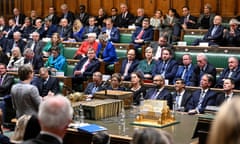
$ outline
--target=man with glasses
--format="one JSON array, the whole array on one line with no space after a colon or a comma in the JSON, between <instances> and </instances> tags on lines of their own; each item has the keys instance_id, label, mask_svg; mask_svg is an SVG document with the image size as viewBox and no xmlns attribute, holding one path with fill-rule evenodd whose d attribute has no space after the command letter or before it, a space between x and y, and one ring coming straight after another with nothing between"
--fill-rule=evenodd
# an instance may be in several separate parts
<instances>
[{"instance_id":1,"label":"man with glasses","mask_svg":"<svg viewBox=\"0 0 240 144\"><path fill-rule=\"evenodd\" d=\"M153 81L154 87L149 89L146 94L144 98L146 99L161 100L167 100L167 103L170 108L172 108L172 96L170 92L169 92L167 88L165 88L165 80L163 76L159 75L155 75L153 79Z\"/></svg>"},{"instance_id":2,"label":"man with glasses","mask_svg":"<svg viewBox=\"0 0 240 144\"><path fill-rule=\"evenodd\" d=\"M89 83L88 83L87 87L84 91L85 94L92 95L98 91L106 89L105 88L103 84L102 77L102 76L101 72L95 72L92 77L93 82Z\"/></svg>"},{"instance_id":3,"label":"man with glasses","mask_svg":"<svg viewBox=\"0 0 240 144\"><path fill-rule=\"evenodd\" d=\"M233 47L236 46L240 46L240 31L238 25L239 27L240 22L236 19L231 19L229 22L230 27L228 31L228 29L224 29L223 32L223 37L225 46L229 46Z\"/></svg>"},{"instance_id":4,"label":"man with glasses","mask_svg":"<svg viewBox=\"0 0 240 144\"><path fill-rule=\"evenodd\" d=\"M37 32L33 32L32 35L32 40L28 41L25 47L25 49L27 48L31 48L34 52L36 55L41 56L42 56L42 54L43 48L45 44L44 42L40 40L40 34Z\"/></svg>"}]
</instances>

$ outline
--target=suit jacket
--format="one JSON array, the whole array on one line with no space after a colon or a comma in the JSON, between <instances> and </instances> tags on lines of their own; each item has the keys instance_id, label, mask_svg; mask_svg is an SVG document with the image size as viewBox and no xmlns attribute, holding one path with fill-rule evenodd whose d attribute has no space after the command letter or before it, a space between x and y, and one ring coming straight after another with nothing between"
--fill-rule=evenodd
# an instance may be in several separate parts
<instances>
[{"instance_id":1,"label":"suit jacket","mask_svg":"<svg viewBox=\"0 0 240 144\"><path fill-rule=\"evenodd\" d=\"M182 96L182 98L181 105L179 106L184 107L184 111L186 111L187 104L191 98L192 97L192 93L188 91L185 90L185 91ZM177 94L176 91L173 95L173 101L176 101Z\"/></svg>"},{"instance_id":2,"label":"suit jacket","mask_svg":"<svg viewBox=\"0 0 240 144\"><path fill-rule=\"evenodd\" d=\"M159 45L159 43L155 41L150 43L150 47L154 48L153 49L153 55L155 56L157 52L158 46L159 46L162 48L169 48L173 50L173 46L171 44L167 43L166 45L162 46Z\"/></svg>"},{"instance_id":3,"label":"suit jacket","mask_svg":"<svg viewBox=\"0 0 240 144\"><path fill-rule=\"evenodd\" d=\"M110 38L109 41L111 41L115 43L119 43L120 41L120 32L116 27L112 27L110 34ZM105 28L107 27L104 27L100 30L103 30L100 32L105 33L107 29Z\"/></svg>"},{"instance_id":4,"label":"suit jacket","mask_svg":"<svg viewBox=\"0 0 240 144\"><path fill-rule=\"evenodd\" d=\"M136 70L139 63L139 61L135 59L135 61L134 59L128 70L128 72L127 76L124 77L124 80L128 80L129 82L131 73L135 71ZM125 69L128 62L128 59L127 58L123 60L122 63L122 64L120 72L123 77L125 70Z\"/></svg>"},{"instance_id":5,"label":"suit jacket","mask_svg":"<svg viewBox=\"0 0 240 144\"><path fill-rule=\"evenodd\" d=\"M47 30L47 31L44 32L44 37L46 37L51 38L53 33L56 33L58 28L57 25L52 24Z\"/></svg>"},{"instance_id":6,"label":"suit jacket","mask_svg":"<svg viewBox=\"0 0 240 144\"><path fill-rule=\"evenodd\" d=\"M144 29L144 32L141 39L143 39L145 41L152 41L153 39L153 30L152 26L150 26L146 29ZM142 31L142 27L138 27L132 35L132 40L133 44L134 42L137 38L137 37L140 33Z\"/></svg>"},{"instance_id":7,"label":"suit jacket","mask_svg":"<svg viewBox=\"0 0 240 144\"><path fill-rule=\"evenodd\" d=\"M25 27L22 29L21 27L20 31L22 34L22 38L30 39L28 38L30 38L30 34L34 32L35 28L31 25L32 26Z\"/></svg>"},{"instance_id":8,"label":"suit jacket","mask_svg":"<svg viewBox=\"0 0 240 144\"><path fill-rule=\"evenodd\" d=\"M186 72L185 73L184 79L186 86L190 86L191 82L191 80L190 82L193 73L194 67L192 63L190 67L188 67L188 71ZM177 78L181 78L185 69L186 68L182 65L178 66L178 69L175 77L173 82L175 83L175 81Z\"/></svg>"},{"instance_id":9,"label":"suit jacket","mask_svg":"<svg viewBox=\"0 0 240 144\"><path fill-rule=\"evenodd\" d=\"M216 93L213 91L209 89L205 95L205 96L202 102L201 108L199 110L200 113L203 113L207 105L208 106L215 106L216 104ZM187 104L187 111L197 108L199 101L201 93L201 89L199 89L197 90L192 93L192 97L191 98Z\"/></svg>"},{"instance_id":10,"label":"suit jacket","mask_svg":"<svg viewBox=\"0 0 240 144\"><path fill-rule=\"evenodd\" d=\"M214 25L212 25L208 30L208 31L204 36L203 40L205 40L221 45L222 43L223 37L223 33L224 27L221 25L220 24L212 37L211 34L214 27Z\"/></svg>"},{"instance_id":11,"label":"suit jacket","mask_svg":"<svg viewBox=\"0 0 240 144\"><path fill-rule=\"evenodd\" d=\"M51 20L50 18L49 14L48 16L45 17L49 19L52 21L53 26L54 25L58 25L59 23L59 18L56 14L53 14L52 18L51 16Z\"/></svg>"},{"instance_id":12,"label":"suit jacket","mask_svg":"<svg viewBox=\"0 0 240 144\"><path fill-rule=\"evenodd\" d=\"M8 42L8 41L3 35L0 39L0 45L2 48L2 50L5 54L8 46L6 43Z\"/></svg>"},{"instance_id":13,"label":"suit jacket","mask_svg":"<svg viewBox=\"0 0 240 144\"><path fill-rule=\"evenodd\" d=\"M225 101L226 101L225 97L225 93L221 92L217 94L216 101L216 106L221 106L221 104ZM233 93L233 97L240 96L238 95Z\"/></svg>"},{"instance_id":14,"label":"suit jacket","mask_svg":"<svg viewBox=\"0 0 240 144\"><path fill-rule=\"evenodd\" d=\"M61 144L59 140L56 138L50 135L44 134L40 134L36 137L37 138L31 139L22 143L23 144Z\"/></svg>"},{"instance_id":15,"label":"suit jacket","mask_svg":"<svg viewBox=\"0 0 240 144\"><path fill-rule=\"evenodd\" d=\"M63 38L64 42L66 39L67 41L69 37L70 38L72 34L72 28L69 26L62 28L64 27L60 26L57 28L57 33L59 33L61 38Z\"/></svg>"},{"instance_id":16,"label":"suit jacket","mask_svg":"<svg viewBox=\"0 0 240 144\"><path fill-rule=\"evenodd\" d=\"M45 43L44 42L40 40L39 42L38 40L34 47L33 52L34 50L35 55L41 56L42 54L43 48L45 45ZM25 50L27 48L31 48L34 42L35 41L32 40L28 41L25 47Z\"/></svg>"},{"instance_id":17,"label":"suit jacket","mask_svg":"<svg viewBox=\"0 0 240 144\"><path fill-rule=\"evenodd\" d=\"M227 46L231 46L232 47L236 46L240 46L240 30L238 29L234 30L235 35L234 33L234 35L230 34L230 33L229 29L226 33L223 34L224 44L222 45Z\"/></svg>"},{"instance_id":18,"label":"suit jacket","mask_svg":"<svg viewBox=\"0 0 240 144\"><path fill-rule=\"evenodd\" d=\"M89 14L87 13L83 13L82 19L80 16L80 12L78 15L75 15L76 19L79 18L77 19L81 19L80 20L83 24L84 26L88 25Z\"/></svg>"},{"instance_id":19,"label":"suit jacket","mask_svg":"<svg viewBox=\"0 0 240 144\"><path fill-rule=\"evenodd\" d=\"M85 78L93 75L94 72L98 71L100 67L100 63L97 59L93 59L90 63L91 64L88 64L86 69L84 73L80 75L74 76L77 77L81 78L81 77ZM83 58L78 62L73 71L80 70L81 70L83 66L88 59L88 57L85 57Z\"/></svg>"},{"instance_id":20,"label":"suit jacket","mask_svg":"<svg viewBox=\"0 0 240 144\"><path fill-rule=\"evenodd\" d=\"M20 28L17 26L13 26L15 27L8 27L4 30L8 32L7 36L6 34L5 37L8 39L13 39L13 33L17 31L19 31Z\"/></svg>"},{"instance_id":21,"label":"suit jacket","mask_svg":"<svg viewBox=\"0 0 240 144\"><path fill-rule=\"evenodd\" d=\"M197 22L199 27L199 28L204 29L209 29L213 24L213 22L215 15L214 13L210 13L208 25L208 27L203 27L202 22L202 20L205 16L203 13L201 14L200 15Z\"/></svg>"},{"instance_id":22,"label":"suit jacket","mask_svg":"<svg viewBox=\"0 0 240 144\"><path fill-rule=\"evenodd\" d=\"M201 73L200 70L199 66L196 65L193 71L191 80L189 81L191 81L190 86L199 86L201 78L202 75L204 74L211 74L213 76L214 80L213 84L211 85L214 86L215 84L216 72L216 68L212 65L208 63L206 68L202 74ZM200 77L200 73L201 75L201 76Z\"/></svg>"},{"instance_id":23,"label":"suit jacket","mask_svg":"<svg viewBox=\"0 0 240 144\"><path fill-rule=\"evenodd\" d=\"M10 92L11 88L14 83L14 76L7 74L3 77L2 85L1 83L0 86L0 96L1 98L5 96L10 94Z\"/></svg>"},{"instance_id":24,"label":"suit jacket","mask_svg":"<svg viewBox=\"0 0 240 144\"><path fill-rule=\"evenodd\" d=\"M38 74L41 67L43 67L44 63L41 55L39 55L35 54L32 60L33 61L30 61L25 58L24 60L24 64L31 63L32 67L33 65L34 73Z\"/></svg>"},{"instance_id":25,"label":"suit jacket","mask_svg":"<svg viewBox=\"0 0 240 144\"><path fill-rule=\"evenodd\" d=\"M24 14L20 13L19 15L18 22L16 20L16 24L19 23L17 24L23 25L25 20L25 16L26 17ZM16 17L14 16L15 21L16 19Z\"/></svg>"},{"instance_id":26,"label":"suit jacket","mask_svg":"<svg viewBox=\"0 0 240 144\"><path fill-rule=\"evenodd\" d=\"M103 61L107 63L108 64L112 64L117 61L117 57L116 50L114 46L111 42L107 42L106 47L102 47L102 45L103 44L99 43L98 48L96 54L97 57L103 59Z\"/></svg>"},{"instance_id":27,"label":"suit jacket","mask_svg":"<svg viewBox=\"0 0 240 144\"><path fill-rule=\"evenodd\" d=\"M45 31L43 26L41 26L41 27L37 29L36 27L34 31L34 32L38 32L40 36L40 40L41 39L45 36Z\"/></svg>"},{"instance_id":28,"label":"suit jacket","mask_svg":"<svg viewBox=\"0 0 240 144\"><path fill-rule=\"evenodd\" d=\"M197 27L197 18L191 15L190 14L188 20L191 20L195 22L195 24L188 22L187 23L187 29L196 29ZM184 24L184 21L185 17L184 16L180 18L180 23L183 24Z\"/></svg>"},{"instance_id":29,"label":"suit jacket","mask_svg":"<svg viewBox=\"0 0 240 144\"><path fill-rule=\"evenodd\" d=\"M32 80L31 84L35 85L38 88L40 96L47 96L48 92L50 91L54 93L55 94L59 93L60 91L59 80L55 77L53 77L49 76L49 78L45 83L45 80L39 77L36 77Z\"/></svg>"},{"instance_id":30,"label":"suit jacket","mask_svg":"<svg viewBox=\"0 0 240 144\"><path fill-rule=\"evenodd\" d=\"M98 87L96 86L96 83L92 82L90 83L88 83L87 87L84 91L85 94L92 94L92 95L95 93L92 93L92 90L95 88L97 87L97 88L97 91L100 91L106 89L105 86L104 87L102 83L99 87L98 85Z\"/></svg>"},{"instance_id":31,"label":"suit jacket","mask_svg":"<svg viewBox=\"0 0 240 144\"><path fill-rule=\"evenodd\" d=\"M99 35L100 31L98 27L96 26L94 26L92 31L90 31L89 26L85 26L84 29L83 37L86 38L87 38L87 34L90 33L97 33L95 34Z\"/></svg>"},{"instance_id":32,"label":"suit jacket","mask_svg":"<svg viewBox=\"0 0 240 144\"><path fill-rule=\"evenodd\" d=\"M223 88L223 79L228 78L229 72L230 74L230 70L229 68L225 68L222 72L217 80L216 85L215 87L219 88ZM233 81L235 82L235 89L240 89L240 68L238 65L238 69L237 67L236 71L233 72L230 78L234 80Z\"/></svg>"},{"instance_id":33,"label":"suit jacket","mask_svg":"<svg viewBox=\"0 0 240 144\"><path fill-rule=\"evenodd\" d=\"M164 76L166 80L167 79L169 80L169 84L173 84L173 79L174 79L177 72L178 66L177 62L174 59L170 59L167 64L166 69L165 67L165 72ZM161 72L163 68L164 64L163 65L164 61L162 60L158 60L160 61L157 61L153 67L152 72L153 77L158 74L163 75L163 73L161 73Z\"/></svg>"},{"instance_id":34,"label":"suit jacket","mask_svg":"<svg viewBox=\"0 0 240 144\"><path fill-rule=\"evenodd\" d=\"M134 17L132 14L128 12L125 18L123 18L122 13L117 16L117 20L116 23L117 27L121 27L128 28L129 25L131 25L135 22L135 18Z\"/></svg>"},{"instance_id":35,"label":"suit jacket","mask_svg":"<svg viewBox=\"0 0 240 144\"><path fill-rule=\"evenodd\" d=\"M13 47L15 41L12 39L10 40L8 40L6 51L6 53L11 53L11 51ZM26 42L21 39L17 42L17 45L20 49L21 53L23 54L24 49L26 44Z\"/></svg>"},{"instance_id":36,"label":"suit jacket","mask_svg":"<svg viewBox=\"0 0 240 144\"><path fill-rule=\"evenodd\" d=\"M163 88L159 94L157 95L156 99L159 100L167 100L167 103L170 108L172 108L172 96L171 94L167 88ZM145 99L151 99L152 95L156 92L157 88L150 88L149 91L148 89L144 98Z\"/></svg>"},{"instance_id":37,"label":"suit jacket","mask_svg":"<svg viewBox=\"0 0 240 144\"><path fill-rule=\"evenodd\" d=\"M67 18L69 25L72 25L74 21L75 17L73 13L74 12L68 11L67 14L66 18ZM60 18L60 21L63 17L64 19L64 14L62 14Z\"/></svg>"}]
</instances>

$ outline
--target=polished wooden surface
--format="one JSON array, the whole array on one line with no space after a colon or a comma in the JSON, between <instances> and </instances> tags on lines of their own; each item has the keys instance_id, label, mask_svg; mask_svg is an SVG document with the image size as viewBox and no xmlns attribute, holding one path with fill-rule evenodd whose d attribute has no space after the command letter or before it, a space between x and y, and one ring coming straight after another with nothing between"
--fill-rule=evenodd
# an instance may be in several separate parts
<instances>
[{"instance_id":1,"label":"polished wooden surface","mask_svg":"<svg viewBox=\"0 0 240 144\"><path fill-rule=\"evenodd\" d=\"M143 128L142 126L137 126L129 124L134 121L134 114L131 109L126 111L126 131L124 132L120 130L119 129L118 122L118 118L116 117L109 118L98 121L88 120L84 120L88 123L95 123L105 127L108 129L108 132L111 136L111 143L116 143L125 144L130 143L133 134L135 130ZM175 142L175 143L180 144L187 144L193 142L192 138L197 122L198 115L189 115L181 113L176 113L176 119L181 122L180 123L168 127L162 128L164 130L168 132L172 135ZM92 135L84 132L79 132L74 129L68 129L67 133L64 139L64 143L79 144L90 144L91 138Z\"/></svg>"}]
</instances>

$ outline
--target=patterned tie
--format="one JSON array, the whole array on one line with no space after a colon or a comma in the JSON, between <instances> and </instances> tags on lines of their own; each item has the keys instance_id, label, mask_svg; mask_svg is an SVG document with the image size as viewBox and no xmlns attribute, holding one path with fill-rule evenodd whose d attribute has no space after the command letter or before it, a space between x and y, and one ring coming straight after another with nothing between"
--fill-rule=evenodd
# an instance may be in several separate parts
<instances>
[{"instance_id":1,"label":"patterned tie","mask_svg":"<svg viewBox=\"0 0 240 144\"><path fill-rule=\"evenodd\" d=\"M198 104L197 108L198 110L202 107L202 103L204 99L205 95L205 91L203 89L202 92L201 92Z\"/></svg>"}]
</instances>

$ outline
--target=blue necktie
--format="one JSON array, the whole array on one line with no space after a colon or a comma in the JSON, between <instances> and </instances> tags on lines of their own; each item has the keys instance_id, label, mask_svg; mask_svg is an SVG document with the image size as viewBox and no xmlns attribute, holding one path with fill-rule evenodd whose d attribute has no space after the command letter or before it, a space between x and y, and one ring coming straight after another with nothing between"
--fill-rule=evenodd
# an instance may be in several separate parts
<instances>
[{"instance_id":1,"label":"blue necktie","mask_svg":"<svg viewBox=\"0 0 240 144\"><path fill-rule=\"evenodd\" d=\"M200 95L200 96L197 108L198 110L202 107L202 103L204 99L205 95L205 91L202 91Z\"/></svg>"}]
</instances>

